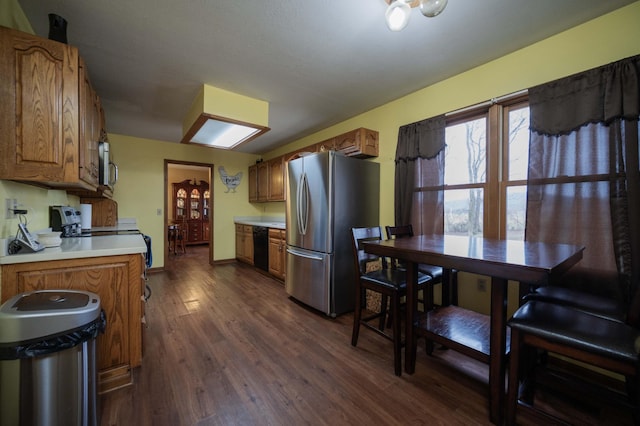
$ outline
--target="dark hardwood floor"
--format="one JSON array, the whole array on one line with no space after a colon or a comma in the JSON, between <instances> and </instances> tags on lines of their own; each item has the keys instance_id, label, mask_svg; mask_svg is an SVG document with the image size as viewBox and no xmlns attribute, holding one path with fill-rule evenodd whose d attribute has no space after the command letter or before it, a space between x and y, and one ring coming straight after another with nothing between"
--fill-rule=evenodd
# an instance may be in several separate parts
<instances>
[{"instance_id":1,"label":"dark hardwood floor","mask_svg":"<svg viewBox=\"0 0 640 426\"><path fill-rule=\"evenodd\" d=\"M147 327L145 331L143 366L134 371L134 385L100 396L101 425L313 425L437 425L488 425L487 367L449 350L436 350L435 356L428 356L420 346L415 374L396 377L393 372L391 343L366 330L361 330L359 344L355 348L350 345L352 314L332 319L304 307L288 298L281 283L248 266L239 263L211 266L206 261L207 247L189 246L185 255L171 256L164 272L150 274L149 283L152 295L146 306ZM565 401L547 400L574 424L612 424L606 412L577 408ZM519 417L520 425L542 424L526 414Z\"/></svg>"}]
</instances>

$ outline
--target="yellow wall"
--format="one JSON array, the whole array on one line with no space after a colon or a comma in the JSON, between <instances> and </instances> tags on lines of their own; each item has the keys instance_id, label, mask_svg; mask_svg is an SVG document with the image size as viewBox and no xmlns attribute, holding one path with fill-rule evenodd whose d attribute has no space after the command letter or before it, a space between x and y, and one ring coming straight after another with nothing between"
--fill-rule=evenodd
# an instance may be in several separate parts
<instances>
[{"instance_id":1,"label":"yellow wall","mask_svg":"<svg viewBox=\"0 0 640 426\"><path fill-rule=\"evenodd\" d=\"M0 25L5 27L17 29L32 34L34 34L32 27L19 5L17 0L0 0Z\"/></svg>"},{"instance_id":2,"label":"yellow wall","mask_svg":"<svg viewBox=\"0 0 640 426\"><path fill-rule=\"evenodd\" d=\"M165 210L164 175L164 159L213 164L212 189L213 218L214 260L235 259L235 230L233 224L233 216L261 216L261 206L248 203L247 166L255 162L258 157L252 154L244 154L209 148L137 138L123 135L109 134L114 161L119 166L119 179L113 197L118 203L118 217L135 217L142 232L151 236L153 244L153 267L163 267L162 255L164 248L164 214L157 215L157 209ZM223 166L229 175L243 171L242 180L235 193L229 192L220 179L218 172L218 166Z\"/></svg>"},{"instance_id":3,"label":"yellow wall","mask_svg":"<svg viewBox=\"0 0 640 426\"><path fill-rule=\"evenodd\" d=\"M403 125L535 85L640 53L640 1L631 5L451 78L379 107L309 136L265 155L267 159L359 127L366 127L380 131L380 156L373 161L381 162L381 225L393 224L394 160L398 128ZM110 134L115 159L120 168L120 180L114 195L119 207L119 217L137 217L141 230L153 237L154 267L162 267L164 215L157 216L156 209L164 209L164 158L169 159L214 164L213 190L214 204L214 260L234 258L234 241L233 216L246 216L284 214L284 203L248 204L247 166L255 162L258 156ZM9 197L25 199L31 208L45 210L49 204L78 204L77 197L67 197L59 191L48 191L30 186L0 180L0 202ZM236 193L226 193L216 170L222 164L230 175L243 170L244 176ZM48 215L28 213L36 228L48 226ZM4 221L1 230L3 238L16 232L15 221Z\"/></svg>"},{"instance_id":4,"label":"yellow wall","mask_svg":"<svg viewBox=\"0 0 640 426\"><path fill-rule=\"evenodd\" d=\"M294 150L359 127L367 127L378 131L380 140L380 155L376 161L381 162L381 213L380 222L383 226L394 222L393 208L394 180L394 163L398 127L440 114L452 111L503 95L516 92L530 87L640 53L640 0L630 5L515 52L376 108L267 154L266 159Z\"/></svg>"},{"instance_id":5,"label":"yellow wall","mask_svg":"<svg viewBox=\"0 0 640 426\"><path fill-rule=\"evenodd\" d=\"M68 205L73 206L79 209L79 198L74 196L68 196L63 190L49 190L5 180L0 180L0 201L1 205L0 222L0 238L7 238L16 236L18 228L19 218L11 219L6 219L5 206L5 199L8 198L16 199L19 204L19 209L26 209L28 213L24 217L27 223L29 230L33 233L39 230L49 227L49 217L48 206L53 205Z\"/></svg>"}]
</instances>

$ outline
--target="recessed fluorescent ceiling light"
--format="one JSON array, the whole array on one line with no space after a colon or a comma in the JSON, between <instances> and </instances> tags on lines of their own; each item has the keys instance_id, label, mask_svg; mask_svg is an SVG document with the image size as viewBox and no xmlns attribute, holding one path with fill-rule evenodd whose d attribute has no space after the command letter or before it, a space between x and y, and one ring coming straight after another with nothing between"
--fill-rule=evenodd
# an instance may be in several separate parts
<instances>
[{"instance_id":1,"label":"recessed fluorescent ceiling light","mask_svg":"<svg viewBox=\"0 0 640 426\"><path fill-rule=\"evenodd\" d=\"M232 149L243 143L250 141L270 130L268 126L268 114L269 106L268 102L241 95L208 85L204 85L183 120L183 138L181 143L190 143L208 147L223 149Z\"/></svg>"},{"instance_id":2,"label":"recessed fluorescent ceiling light","mask_svg":"<svg viewBox=\"0 0 640 426\"><path fill-rule=\"evenodd\" d=\"M195 143L218 148L226 149L230 149L250 138L254 135L260 132L260 129L250 127L239 124L227 122L212 119L208 119L196 133L191 140L191 143Z\"/></svg>"}]
</instances>

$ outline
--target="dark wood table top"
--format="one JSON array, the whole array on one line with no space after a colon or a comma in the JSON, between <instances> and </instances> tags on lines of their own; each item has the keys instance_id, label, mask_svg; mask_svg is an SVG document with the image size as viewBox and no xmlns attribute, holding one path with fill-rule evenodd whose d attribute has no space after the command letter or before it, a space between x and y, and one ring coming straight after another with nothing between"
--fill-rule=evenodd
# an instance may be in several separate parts
<instances>
[{"instance_id":1,"label":"dark wood table top","mask_svg":"<svg viewBox=\"0 0 640 426\"><path fill-rule=\"evenodd\" d=\"M476 237L441 235L421 235L413 237L380 241L364 242L366 252L398 258L419 263L424 263L500 278L530 283L534 283L545 280L552 274L562 274L582 258L583 246L563 244L501 240Z\"/></svg>"}]
</instances>

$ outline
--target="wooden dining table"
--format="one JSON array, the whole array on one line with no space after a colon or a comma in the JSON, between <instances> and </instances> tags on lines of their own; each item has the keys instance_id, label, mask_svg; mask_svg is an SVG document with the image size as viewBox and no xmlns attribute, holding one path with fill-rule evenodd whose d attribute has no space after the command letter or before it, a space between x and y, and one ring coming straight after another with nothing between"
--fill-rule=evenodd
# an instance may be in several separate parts
<instances>
[{"instance_id":1,"label":"wooden dining table","mask_svg":"<svg viewBox=\"0 0 640 426\"><path fill-rule=\"evenodd\" d=\"M556 276L561 275L582 259L584 247L575 245L501 240L477 237L442 235L420 235L412 237L382 241L370 241L362 243L366 252L402 260L407 269L407 303L405 328L405 372L412 375L415 370L416 345L416 332L421 325L420 315L428 315L417 311L417 266L421 263L440 266L450 269L483 275L491 277L491 303L489 316L488 351L487 358L489 365L489 396L490 420L497 425L502 422L504 408L507 335L506 317L507 305L507 285L509 280L532 285L544 285Z\"/></svg>"}]
</instances>

